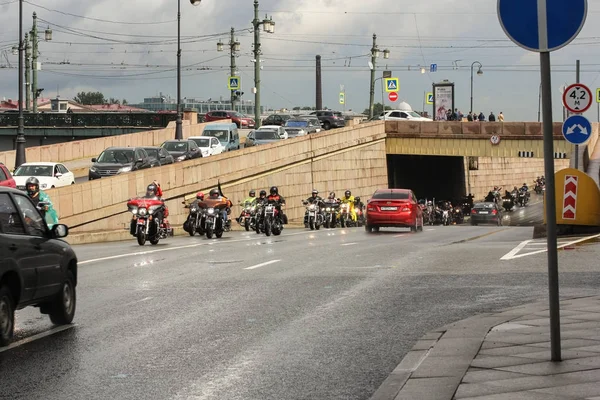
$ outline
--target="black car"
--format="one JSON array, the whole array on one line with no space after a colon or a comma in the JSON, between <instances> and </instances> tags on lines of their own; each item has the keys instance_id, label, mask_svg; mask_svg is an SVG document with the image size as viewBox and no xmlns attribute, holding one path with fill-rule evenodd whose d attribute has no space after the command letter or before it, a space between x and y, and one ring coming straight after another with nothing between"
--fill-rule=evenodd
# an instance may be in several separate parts
<instances>
[{"instance_id":1,"label":"black car","mask_svg":"<svg viewBox=\"0 0 600 400\"><path fill-rule=\"evenodd\" d=\"M164 165L173 164L175 161L173 156L165 149L161 147L144 147L144 148L150 157L158 161L160 165Z\"/></svg>"},{"instance_id":2,"label":"black car","mask_svg":"<svg viewBox=\"0 0 600 400\"><path fill-rule=\"evenodd\" d=\"M76 306L77 258L70 245L61 239L68 235L68 227L58 224L49 229L43 217L29 198L21 191L9 188L0 188L0 342L0 346L7 346L13 338L15 311L30 306L39 307L41 312L49 315L51 321L56 324L70 324L74 318Z\"/></svg>"},{"instance_id":3,"label":"black car","mask_svg":"<svg viewBox=\"0 0 600 400\"><path fill-rule=\"evenodd\" d=\"M320 110L309 113L313 115L317 117L321 123L322 127L326 130L333 128L340 128L345 126L345 120L341 112L334 111L330 110Z\"/></svg>"},{"instance_id":4,"label":"black car","mask_svg":"<svg viewBox=\"0 0 600 400\"><path fill-rule=\"evenodd\" d=\"M502 226L502 211L500 207L494 202L481 202L479 203L475 203L471 211L470 217L470 221L471 225L486 224L493 224L498 226Z\"/></svg>"},{"instance_id":5,"label":"black car","mask_svg":"<svg viewBox=\"0 0 600 400\"><path fill-rule=\"evenodd\" d=\"M161 166L158 161L150 157L144 148L140 147L109 147L102 152L98 158L92 158L93 165L89 168L89 180L99 179L100 178L157 166Z\"/></svg>"},{"instance_id":6,"label":"black car","mask_svg":"<svg viewBox=\"0 0 600 400\"><path fill-rule=\"evenodd\" d=\"M288 120L294 117L290 114L271 114L273 115L269 115L266 119L262 121L261 126L266 125L273 125L284 126L287 120Z\"/></svg>"},{"instance_id":7,"label":"black car","mask_svg":"<svg viewBox=\"0 0 600 400\"><path fill-rule=\"evenodd\" d=\"M197 144L192 140L169 140L162 143L161 147L169 152L174 158L176 162L178 162L202 157L201 151Z\"/></svg>"}]
</instances>

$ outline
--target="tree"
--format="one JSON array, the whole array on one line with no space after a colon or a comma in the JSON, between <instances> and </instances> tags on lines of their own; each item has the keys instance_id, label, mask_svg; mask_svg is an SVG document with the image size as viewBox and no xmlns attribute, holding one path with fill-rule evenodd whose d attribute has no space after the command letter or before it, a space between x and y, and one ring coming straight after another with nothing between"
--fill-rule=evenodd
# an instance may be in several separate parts
<instances>
[{"instance_id":1,"label":"tree","mask_svg":"<svg viewBox=\"0 0 600 400\"><path fill-rule=\"evenodd\" d=\"M296 111L301 110L301 107L297 106L292 108L294 109L292 110Z\"/></svg>"},{"instance_id":2,"label":"tree","mask_svg":"<svg viewBox=\"0 0 600 400\"><path fill-rule=\"evenodd\" d=\"M100 92L80 92L72 99L77 103L85 105L96 105L105 104L106 102L104 95Z\"/></svg>"},{"instance_id":3,"label":"tree","mask_svg":"<svg viewBox=\"0 0 600 400\"><path fill-rule=\"evenodd\" d=\"M313 107L308 106L304 106L303 108L302 106L302 110L313 110Z\"/></svg>"},{"instance_id":4,"label":"tree","mask_svg":"<svg viewBox=\"0 0 600 400\"><path fill-rule=\"evenodd\" d=\"M373 114L375 116L377 116L383 112L383 105L380 103L375 103L374 106L373 111L374 109ZM369 110L368 108L363 111L363 114L368 116L369 114ZM392 108L393 107L387 106L385 106L385 110L391 110Z\"/></svg>"},{"instance_id":5,"label":"tree","mask_svg":"<svg viewBox=\"0 0 600 400\"><path fill-rule=\"evenodd\" d=\"M128 101L125 99L124 98L121 102L122 105L128 105Z\"/></svg>"},{"instance_id":6,"label":"tree","mask_svg":"<svg viewBox=\"0 0 600 400\"><path fill-rule=\"evenodd\" d=\"M110 98L108 102L108 104L115 104L119 105L120 104L120 100L114 98Z\"/></svg>"}]
</instances>

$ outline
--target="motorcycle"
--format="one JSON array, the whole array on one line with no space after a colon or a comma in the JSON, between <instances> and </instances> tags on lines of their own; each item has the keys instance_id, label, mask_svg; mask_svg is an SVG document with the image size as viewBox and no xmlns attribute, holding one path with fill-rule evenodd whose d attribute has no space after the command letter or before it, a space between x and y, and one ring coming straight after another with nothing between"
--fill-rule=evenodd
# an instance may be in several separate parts
<instances>
[{"instance_id":1,"label":"motorcycle","mask_svg":"<svg viewBox=\"0 0 600 400\"><path fill-rule=\"evenodd\" d=\"M276 206L272 201L264 205L264 211L263 224L262 229L266 235L266 236L270 236L272 234L276 236L280 235L283 229L283 225L281 219L279 215L279 211Z\"/></svg>"},{"instance_id":2,"label":"motorcycle","mask_svg":"<svg viewBox=\"0 0 600 400\"><path fill-rule=\"evenodd\" d=\"M306 207L306 219L308 227L312 230L319 230L321 226L324 222L324 218L320 208L319 204L315 203L310 203L304 199L303 203Z\"/></svg>"},{"instance_id":3,"label":"motorcycle","mask_svg":"<svg viewBox=\"0 0 600 400\"><path fill-rule=\"evenodd\" d=\"M517 196L517 202L521 207L525 207L529 201L530 196L529 192L521 191L520 190Z\"/></svg>"},{"instance_id":4,"label":"motorcycle","mask_svg":"<svg viewBox=\"0 0 600 400\"><path fill-rule=\"evenodd\" d=\"M450 212L450 210L441 210L442 216L442 225L447 226L449 226L452 222L452 215Z\"/></svg>"},{"instance_id":5,"label":"motorcycle","mask_svg":"<svg viewBox=\"0 0 600 400\"><path fill-rule=\"evenodd\" d=\"M535 193L539 195L540 194L545 191L545 183L539 182L536 181L535 184L534 189Z\"/></svg>"},{"instance_id":6,"label":"motorcycle","mask_svg":"<svg viewBox=\"0 0 600 400\"><path fill-rule=\"evenodd\" d=\"M358 227L361 227L365 225L365 217L363 208L360 204L356 204L355 202L355 212L357 216L357 222L356 222Z\"/></svg>"},{"instance_id":7,"label":"motorcycle","mask_svg":"<svg viewBox=\"0 0 600 400\"><path fill-rule=\"evenodd\" d=\"M352 217L350 211L350 204L346 203L341 203L340 206L338 214L338 218L340 223L340 226L343 228L347 227L351 227L355 225L355 223L352 219Z\"/></svg>"},{"instance_id":8,"label":"motorcycle","mask_svg":"<svg viewBox=\"0 0 600 400\"><path fill-rule=\"evenodd\" d=\"M256 220L255 216L256 212L256 206L251 204L243 204L244 207L242 213L238 219L238 223L245 228L246 231L254 230L255 228Z\"/></svg>"},{"instance_id":9,"label":"motorcycle","mask_svg":"<svg viewBox=\"0 0 600 400\"><path fill-rule=\"evenodd\" d=\"M335 228L337 224L336 216L340 207L339 203L326 202L324 209L325 212L324 217L324 224L325 228Z\"/></svg>"},{"instance_id":10,"label":"motorcycle","mask_svg":"<svg viewBox=\"0 0 600 400\"><path fill-rule=\"evenodd\" d=\"M455 224L463 224L464 222L464 215L462 209L463 208L456 206L458 207L454 207L452 211L452 218Z\"/></svg>"},{"instance_id":11,"label":"motorcycle","mask_svg":"<svg viewBox=\"0 0 600 400\"><path fill-rule=\"evenodd\" d=\"M509 192L507 191L505 197L504 195L503 200L502 207L507 211L512 211L515 205L515 203L513 195Z\"/></svg>"},{"instance_id":12,"label":"motorcycle","mask_svg":"<svg viewBox=\"0 0 600 400\"><path fill-rule=\"evenodd\" d=\"M173 236L173 231L167 219L169 210L164 207L164 202L157 198L134 198L127 202L128 209L133 215L130 233L137 238L137 241L140 246L144 246L148 239L152 245L158 244L160 239L164 239L169 236ZM162 218L162 222L155 214L164 208L164 212Z\"/></svg>"},{"instance_id":13,"label":"motorcycle","mask_svg":"<svg viewBox=\"0 0 600 400\"><path fill-rule=\"evenodd\" d=\"M185 207L189 209L189 213L187 218L183 225L183 229L191 236L194 236L196 232L201 235L201 236L205 234L205 210L199 206L197 202L193 202L193 203ZM183 204L187 204L184 201Z\"/></svg>"},{"instance_id":14,"label":"motorcycle","mask_svg":"<svg viewBox=\"0 0 600 400\"><path fill-rule=\"evenodd\" d=\"M204 230L207 238L210 239L214 236L217 238L221 238L224 232L228 230L222 214L222 207L208 207L205 212L205 219Z\"/></svg>"},{"instance_id":15,"label":"motorcycle","mask_svg":"<svg viewBox=\"0 0 600 400\"><path fill-rule=\"evenodd\" d=\"M467 196L463 197L461 202L463 215L470 215L473 207L473 199L470 197Z\"/></svg>"}]
</instances>

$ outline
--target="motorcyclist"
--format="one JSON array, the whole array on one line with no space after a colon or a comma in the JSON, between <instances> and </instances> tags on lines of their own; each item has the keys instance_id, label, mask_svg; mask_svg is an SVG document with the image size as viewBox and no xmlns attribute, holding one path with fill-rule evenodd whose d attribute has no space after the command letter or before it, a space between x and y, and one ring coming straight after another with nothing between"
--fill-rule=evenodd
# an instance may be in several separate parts
<instances>
[{"instance_id":1,"label":"motorcyclist","mask_svg":"<svg viewBox=\"0 0 600 400\"><path fill-rule=\"evenodd\" d=\"M521 186L520 191L527 193L529 189L528 190L528 185L525 183L523 183L522 188ZM516 190L516 187L515 188Z\"/></svg>"},{"instance_id":2,"label":"motorcyclist","mask_svg":"<svg viewBox=\"0 0 600 400\"><path fill-rule=\"evenodd\" d=\"M154 216L158 221L160 227L162 226L164 218L168 215L168 210L162 198L162 191L156 181L151 182L147 187L146 195L144 197L148 199L156 199L162 201L162 207L155 211Z\"/></svg>"},{"instance_id":3,"label":"motorcyclist","mask_svg":"<svg viewBox=\"0 0 600 400\"><path fill-rule=\"evenodd\" d=\"M337 198L336 199L335 191L334 193L333 191L329 193L328 197L324 202L326 207L332 209L332 219L331 224L332 222L332 227L336 225L336 217L337 219L336 213L338 210L339 206L339 202Z\"/></svg>"},{"instance_id":4,"label":"motorcyclist","mask_svg":"<svg viewBox=\"0 0 600 400\"><path fill-rule=\"evenodd\" d=\"M256 222L257 226L260 226L264 217L264 210L263 206L267 203L267 193L264 189L259 192L259 196L256 200L257 211L256 216Z\"/></svg>"},{"instance_id":5,"label":"motorcyclist","mask_svg":"<svg viewBox=\"0 0 600 400\"><path fill-rule=\"evenodd\" d=\"M249 191L249 194L247 198L240 204L242 208L242 212L238 218L237 219L237 223L241 223L244 210L247 207L255 205L257 201L256 194L255 190L253 189Z\"/></svg>"},{"instance_id":6,"label":"motorcyclist","mask_svg":"<svg viewBox=\"0 0 600 400\"><path fill-rule=\"evenodd\" d=\"M270 188L269 197L268 195L267 200L268 202L272 202L276 205L276 209L279 211L283 225L288 223L287 216L283 213L282 208L286 203L284 197L280 195L279 194L278 189L275 185Z\"/></svg>"},{"instance_id":7,"label":"motorcyclist","mask_svg":"<svg viewBox=\"0 0 600 400\"><path fill-rule=\"evenodd\" d=\"M37 209L40 211L50 229L53 225L58 224L58 216L48 195L39 188L39 181L36 177L31 177L27 179L26 184L25 184L27 193L29 197L32 201ZM39 203L43 203L41 207Z\"/></svg>"},{"instance_id":8,"label":"motorcyclist","mask_svg":"<svg viewBox=\"0 0 600 400\"><path fill-rule=\"evenodd\" d=\"M311 193L311 196L306 199L304 203L307 204L316 204L319 208L324 200L319 196L318 195L318 190L314 189L313 189ZM304 223L305 227L308 227L308 209L305 213L304 218Z\"/></svg>"},{"instance_id":9,"label":"motorcyclist","mask_svg":"<svg viewBox=\"0 0 600 400\"><path fill-rule=\"evenodd\" d=\"M230 223L228 216L231 212L232 203L227 197L220 195L218 188L213 188L209 193L209 198L203 203L211 203L209 205L212 207L221 209L223 221L224 223L224 227L227 227Z\"/></svg>"},{"instance_id":10,"label":"motorcyclist","mask_svg":"<svg viewBox=\"0 0 600 400\"><path fill-rule=\"evenodd\" d=\"M355 198L351 195L351 191L350 190L346 190L342 199L341 197L341 203L344 204L349 204L349 210L351 217L352 221L356 222L357 218L356 213L354 207Z\"/></svg>"}]
</instances>

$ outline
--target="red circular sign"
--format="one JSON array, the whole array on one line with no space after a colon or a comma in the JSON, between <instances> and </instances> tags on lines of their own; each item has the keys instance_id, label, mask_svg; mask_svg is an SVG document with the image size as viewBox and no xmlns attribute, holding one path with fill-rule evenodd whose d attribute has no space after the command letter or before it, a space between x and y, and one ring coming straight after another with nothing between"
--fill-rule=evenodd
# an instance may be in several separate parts
<instances>
[{"instance_id":1,"label":"red circular sign","mask_svg":"<svg viewBox=\"0 0 600 400\"><path fill-rule=\"evenodd\" d=\"M398 94L395 92L390 92L388 96L389 100L393 102L397 101L398 97Z\"/></svg>"},{"instance_id":2,"label":"red circular sign","mask_svg":"<svg viewBox=\"0 0 600 400\"><path fill-rule=\"evenodd\" d=\"M562 101L563 99L563 104L571 113L580 114L585 112L591 107L593 98L594 98L590 89L586 86L582 84L572 84L566 88L563 94Z\"/></svg>"}]
</instances>

